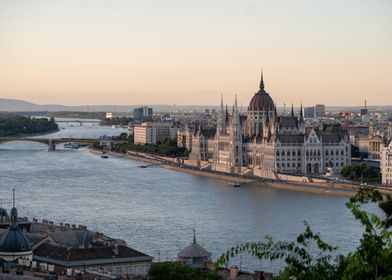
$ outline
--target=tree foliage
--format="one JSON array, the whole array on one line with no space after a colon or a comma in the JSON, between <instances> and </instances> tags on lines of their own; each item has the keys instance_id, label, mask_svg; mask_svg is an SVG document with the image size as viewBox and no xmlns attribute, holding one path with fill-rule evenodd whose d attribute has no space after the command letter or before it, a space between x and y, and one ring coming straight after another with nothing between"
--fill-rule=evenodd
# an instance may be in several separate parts
<instances>
[{"instance_id":1,"label":"tree foliage","mask_svg":"<svg viewBox=\"0 0 392 280\"><path fill-rule=\"evenodd\" d=\"M126 126L131 122L133 121L133 118L129 117L124 117L126 116L120 117L116 116L118 117L109 118L105 118L101 123L103 125L113 125Z\"/></svg>"},{"instance_id":2,"label":"tree foliage","mask_svg":"<svg viewBox=\"0 0 392 280\"><path fill-rule=\"evenodd\" d=\"M137 152L157 155L171 157L186 157L190 154L186 149L178 147L177 144L177 139L168 137L164 138L163 141L155 145L153 144L147 144L143 145L139 144L134 144L133 139L133 135L131 135L126 143L121 144L113 148L115 151L124 153L128 151L133 151Z\"/></svg>"},{"instance_id":3,"label":"tree foliage","mask_svg":"<svg viewBox=\"0 0 392 280\"><path fill-rule=\"evenodd\" d=\"M57 130L58 126L55 122L55 120L52 116L49 121L47 118L33 118L16 115L10 114L4 114L0 116L0 136L10 136L24 134L32 134L45 132Z\"/></svg>"},{"instance_id":4,"label":"tree foliage","mask_svg":"<svg viewBox=\"0 0 392 280\"><path fill-rule=\"evenodd\" d=\"M341 170L341 174L342 176L351 180L372 183L380 183L380 169L378 168L373 167L369 167L364 163L362 163L358 166L344 166Z\"/></svg>"},{"instance_id":5,"label":"tree foliage","mask_svg":"<svg viewBox=\"0 0 392 280\"><path fill-rule=\"evenodd\" d=\"M222 278L221 276L214 272L205 271L199 268L192 268L186 265L181 264L177 263L163 263L161 264L153 264L150 269L148 275L150 280L221 280Z\"/></svg>"},{"instance_id":6,"label":"tree foliage","mask_svg":"<svg viewBox=\"0 0 392 280\"><path fill-rule=\"evenodd\" d=\"M299 235L295 241L291 242L282 241L274 242L270 237L266 237L264 242L256 243L245 243L232 247L219 258L216 264L220 265L228 263L230 259L240 253L248 253L262 260L285 260L286 266L275 279L290 279L294 277L299 280L316 279L324 280L340 279L349 280L356 279L360 280L373 279L392 279L392 199L390 195L384 196L375 189L366 187L361 189L346 205L351 211L355 219L359 220L364 227L364 232L360 240L360 244L357 249L345 256L343 255L331 256L336 248L322 241L319 233L314 234L309 225L305 222L305 232ZM377 203L383 213L379 216L374 213L370 213L362 209L364 205L369 203Z\"/></svg>"}]
</instances>

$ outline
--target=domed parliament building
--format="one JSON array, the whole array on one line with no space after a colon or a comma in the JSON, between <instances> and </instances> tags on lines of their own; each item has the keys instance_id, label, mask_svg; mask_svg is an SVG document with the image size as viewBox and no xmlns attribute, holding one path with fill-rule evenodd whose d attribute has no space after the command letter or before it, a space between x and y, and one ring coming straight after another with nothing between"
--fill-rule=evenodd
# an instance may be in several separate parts
<instances>
[{"instance_id":1,"label":"domed parliament building","mask_svg":"<svg viewBox=\"0 0 392 280\"><path fill-rule=\"evenodd\" d=\"M280 173L299 175L312 174L321 174L331 172L339 173L341 168L345 165L351 165L351 147L347 135L340 125L327 125L321 128L309 128L305 127L302 109L302 104L299 116L295 115L292 106L291 114L278 116L273 99L265 89L262 73L259 89L250 100L246 115L241 115L238 109L236 99L231 113L224 109L222 97L219 115L216 130L206 129L200 124L195 130L192 140L192 148L190 160L196 161L199 166L203 162L208 162L212 170L271 178Z\"/></svg>"}]
</instances>

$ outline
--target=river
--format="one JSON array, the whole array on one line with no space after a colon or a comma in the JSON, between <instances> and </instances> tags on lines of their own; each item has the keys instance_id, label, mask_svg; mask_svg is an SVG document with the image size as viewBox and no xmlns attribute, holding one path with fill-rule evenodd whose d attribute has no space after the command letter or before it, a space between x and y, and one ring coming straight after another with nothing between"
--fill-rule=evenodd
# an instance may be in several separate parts
<instances>
[{"instance_id":1,"label":"river","mask_svg":"<svg viewBox=\"0 0 392 280\"><path fill-rule=\"evenodd\" d=\"M0 197L4 208L11 209L12 188L16 188L16 204L20 216L51 220L57 223L85 224L92 230L100 231L112 237L124 239L129 246L154 256L158 260L173 260L181 249L192 242L193 235L192 228L196 227L198 243L211 252L214 259L232 245L247 241L257 241L270 234L275 240L292 240L304 230L303 220L307 220L313 230L321 233L322 238L334 245L339 246L339 252L345 253L355 248L363 229L354 219L345 205L347 198L273 189L247 184L237 188L229 187L225 181L188 174L154 167L141 169L137 167L139 162L117 158L103 159L85 149L77 150L65 150L60 144L55 152L47 152L47 145L31 142L11 142L0 144ZM97 137L103 135L117 135L125 130L123 129L86 124L61 123L62 129L54 134L39 137ZM262 262L247 256L233 260L244 269L262 269L274 272L282 265L278 263Z\"/></svg>"}]
</instances>

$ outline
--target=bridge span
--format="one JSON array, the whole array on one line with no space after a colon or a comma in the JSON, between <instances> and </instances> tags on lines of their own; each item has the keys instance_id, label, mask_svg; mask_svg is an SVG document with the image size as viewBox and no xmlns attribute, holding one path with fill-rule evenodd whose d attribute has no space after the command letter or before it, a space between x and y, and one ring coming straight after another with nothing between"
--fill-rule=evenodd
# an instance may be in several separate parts
<instances>
[{"instance_id":1,"label":"bridge span","mask_svg":"<svg viewBox=\"0 0 392 280\"><path fill-rule=\"evenodd\" d=\"M102 140L98 139L76 138L44 138L22 137L18 137L14 136L16 137L0 137L0 144L2 143L14 141L23 141L36 142L48 145L48 150L53 152L56 148L56 144L67 143L91 143L89 144L99 143L106 140Z\"/></svg>"}]
</instances>

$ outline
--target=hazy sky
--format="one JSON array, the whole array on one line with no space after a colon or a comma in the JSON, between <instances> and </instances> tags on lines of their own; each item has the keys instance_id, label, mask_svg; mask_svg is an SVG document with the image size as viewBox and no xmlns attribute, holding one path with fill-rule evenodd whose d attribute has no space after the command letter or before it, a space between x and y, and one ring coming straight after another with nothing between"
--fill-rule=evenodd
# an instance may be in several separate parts
<instances>
[{"instance_id":1,"label":"hazy sky","mask_svg":"<svg viewBox=\"0 0 392 280\"><path fill-rule=\"evenodd\" d=\"M260 71L263 65L266 89L278 103L312 105L316 103L331 105L360 105L367 99L369 105L384 104L392 105L392 0L278 0L274 1L250 0L199 0L195 1L145 0L136 1L106 0L0 0L0 97L22 99L41 104L189 104L219 105L221 93L229 104L233 103L234 93L238 94L238 102L246 105L258 88Z\"/></svg>"}]
</instances>

